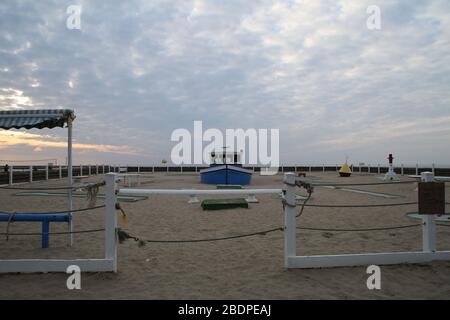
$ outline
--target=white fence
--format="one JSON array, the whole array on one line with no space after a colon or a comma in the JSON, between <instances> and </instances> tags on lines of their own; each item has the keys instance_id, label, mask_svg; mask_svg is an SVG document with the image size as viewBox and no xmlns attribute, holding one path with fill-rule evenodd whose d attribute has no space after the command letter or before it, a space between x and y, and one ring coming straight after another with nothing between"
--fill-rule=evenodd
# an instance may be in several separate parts
<instances>
[{"instance_id":1,"label":"white fence","mask_svg":"<svg viewBox=\"0 0 450 320\"><path fill-rule=\"evenodd\" d=\"M114 174L106 174L106 191L109 196L106 199L105 236L105 257L101 259L27 259L5 260L0 260L0 273L26 273L49 272L65 272L69 266L74 265L79 266L82 272L117 272L117 232L116 197L115 199L116 185L116 178Z\"/></svg>"},{"instance_id":2,"label":"white fence","mask_svg":"<svg viewBox=\"0 0 450 320\"><path fill-rule=\"evenodd\" d=\"M450 260L450 251L436 251L436 228L434 215L424 215L422 231L423 237L423 246L422 251L414 252L392 252L333 255L298 256L296 251L296 233L297 229L296 214L296 187L295 183L296 177L294 173L286 173L284 177L285 189L285 206L284 213L285 221L284 246L285 268L315 268L348 266L369 265L374 264L379 265L409 263L421 263L439 260ZM66 272L67 267L71 265L78 265L83 272L117 271L117 218L116 209L117 187L116 182L117 174L109 172L106 176L106 207L105 230L105 257L101 259L83 259L63 260L41 259L19 260L0 260L0 273L11 272ZM229 194L235 195L240 194L279 194L283 189L234 189L212 190L198 190L192 189L178 190L156 189L125 189L118 190L124 194L166 194L181 195L204 194L224 195ZM425 182L433 181L433 173L423 173L422 177Z\"/></svg>"},{"instance_id":3,"label":"white fence","mask_svg":"<svg viewBox=\"0 0 450 320\"><path fill-rule=\"evenodd\" d=\"M422 231L423 237L423 245L422 251L414 252L394 252L330 255L298 256L296 252L296 233L297 229L295 203L295 175L289 173L285 175L286 190L285 223L285 268L318 268L347 266L374 265L383 265L407 263L421 263L439 260L450 260L450 251L436 251L436 234L435 215L424 215ZM422 173L422 178L424 182L429 182L433 181L433 173Z\"/></svg>"}]
</instances>

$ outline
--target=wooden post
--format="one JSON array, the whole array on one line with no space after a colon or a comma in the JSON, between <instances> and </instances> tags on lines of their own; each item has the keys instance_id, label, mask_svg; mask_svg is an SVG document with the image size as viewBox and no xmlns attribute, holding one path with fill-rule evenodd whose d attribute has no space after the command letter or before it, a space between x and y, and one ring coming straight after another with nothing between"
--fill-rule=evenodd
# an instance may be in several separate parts
<instances>
[{"instance_id":1,"label":"wooden post","mask_svg":"<svg viewBox=\"0 0 450 320\"><path fill-rule=\"evenodd\" d=\"M84 175L83 174L83 167L84 166L80 165L80 176Z\"/></svg>"},{"instance_id":2,"label":"wooden post","mask_svg":"<svg viewBox=\"0 0 450 320\"><path fill-rule=\"evenodd\" d=\"M423 224L422 223L423 245L423 252L436 252L436 225L435 221L436 215L431 215L427 214L422 216L422 220ZM421 182L433 182L434 178L434 174L431 172L421 172Z\"/></svg>"},{"instance_id":3,"label":"wooden post","mask_svg":"<svg viewBox=\"0 0 450 320\"><path fill-rule=\"evenodd\" d=\"M32 183L33 181L33 167L31 164L29 168L29 174L30 172L29 177L29 182Z\"/></svg>"},{"instance_id":4,"label":"wooden post","mask_svg":"<svg viewBox=\"0 0 450 320\"><path fill-rule=\"evenodd\" d=\"M45 178L47 182L49 179L49 167L47 163L45 170Z\"/></svg>"},{"instance_id":5,"label":"wooden post","mask_svg":"<svg viewBox=\"0 0 450 320\"><path fill-rule=\"evenodd\" d=\"M286 201L284 210L285 226L284 235L285 257L285 267L289 269L289 257L296 256L296 229L295 190L296 189L295 182L295 174L291 173L286 173L284 177L285 189L286 189L285 200Z\"/></svg>"},{"instance_id":6,"label":"wooden post","mask_svg":"<svg viewBox=\"0 0 450 320\"><path fill-rule=\"evenodd\" d=\"M88 176L91 176L91 165L88 165Z\"/></svg>"},{"instance_id":7,"label":"wooden post","mask_svg":"<svg viewBox=\"0 0 450 320\"><path fill-rule=\"evenodd\" d=\"M404 175L404 164L401 164L401 175Z\"/></svg>"},{"instance_id":8,"label":"wooden post","mask_svg":"<svg viewBox=\"0 0 450 320\"><path fill-rule=\"evenodd\" d=\"M106 207L105 230L105 258L113 260L113 271L117 273L117 226L116 203L116 192L117 188L116 181L116 174L112 173L108 173L106 176L106 196L105 203Z\"/></svg>"},{"instance_id":9,"label":"wooden post","mask_svg":"<svg viewBox=\"0 0 450 320\"><path fill-rule=\"evenodd\" d=\"M380 174L380 164L378 164L377 173Z\"/></svg>"},{"instance_id":10,"label":"wooden post","mask_svg":"<svg viewBox=\"0 0 450 320\"><path fill-rule=\"evenodd\" d=\"M416 164L416 175L419 175L419 166L420 165Z\"/></svg>"},{"instance_id":11,"label":"wooden post","mask_svg":"<svg viewBox=\"0 0 450 320\"><path fill-rule=\"evenodd\" d=\"M434 177L435 174L435 165L433 162L432 167L432 173Z\"/></svg>"},{"instance_id":12,"label":"wooden post","mask_svg":"<svg viewBox=\"0 0 450 320\"><path fill-rule=\"evenodd\" d=\"M62 167L63 166L59 165L59 179L62 179Z\"/></svg>"}]
</instances>

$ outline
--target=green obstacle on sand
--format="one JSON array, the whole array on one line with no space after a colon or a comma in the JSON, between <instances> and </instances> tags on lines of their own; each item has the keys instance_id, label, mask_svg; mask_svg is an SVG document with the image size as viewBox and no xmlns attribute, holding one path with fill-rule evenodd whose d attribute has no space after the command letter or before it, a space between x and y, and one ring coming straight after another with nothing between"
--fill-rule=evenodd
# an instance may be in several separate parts
<instances>
[{"instance_id":1,"label":"green obstacle on sand","mask_svg":"<svg viewBox=\"0 0 450 320\"><path fill-rule=\"evenodd\" d=\"M242 189L242 185L232 185L220 184L215 186L217 187L215 188L220 189Z\"/></svg>"},{"instance_id":2,"label":"green obstacle on sand","mask_svg":"<svg viewBox=\"0 0 450 320\"><path fill-rule=\"evenodd\" d=\"M201 207L205 210L219 210L223 209L240 208L248 208L248 204L246 200L243 198L236 198L234 199L211 199L203 200L201 203Z\"/></svg>"},{"instance_id":3,"label":"green obstacle on sand","mask_svg":"<svg viewBox=\"0 0 450 320\"><path fill-rule=\"evenodd\" d=\"M20 192L15 194L15 196L32 196L53 197L67 197L68 195L67 193L59 192ZM148 199L148 196L126 195L119 194L117 197L117 201L122 202L135 202ZM71 195L75 198L86 198L87 195L84 193L74 193ZM97 197L99 199L105 199L105 195L103 194L98 194Z\"/></svg>"},{"instance_id":4,"label":"green obstacle on sand","mask_svg":"<svg viewBox=\"0 0 450 320\"><path fill-rule=\"evenodd\" d=\"M450 222L450 213L446 213L446 214L439 216L435 217L435 221L442 222ZM422 215L417 212L410 212L406 214L407 217L415 219L422 219L423 215Z\"/></svg>"},{"instance_id":5,"label":"green obstacle on sand","mask_svg":"<svg viewBox=\"0 0 450 320\"><path fill-rule=\"evenodd\" d=\"M404 196L398 195L385 193L379 192L371 191L360 189L344 187L329 185L331 186L324 185L323 186L319 186L321 187L329 189L338 190L355 193L364 194L371 196L384 198L389 199L396 199L401 198Z\"/></svg>"}]
</instances>

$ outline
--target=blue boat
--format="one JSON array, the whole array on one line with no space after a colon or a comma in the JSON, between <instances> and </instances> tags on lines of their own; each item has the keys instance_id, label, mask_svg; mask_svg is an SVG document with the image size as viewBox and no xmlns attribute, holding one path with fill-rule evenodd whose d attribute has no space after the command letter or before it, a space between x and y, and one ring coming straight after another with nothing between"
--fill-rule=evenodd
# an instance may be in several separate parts
<instances>
[{"instance_id":1,"label":"blue boat","mask_svg":"<svg viewBox=\"0 0 450 320\"><path fill-rule=\"evenodd\" d=\"M209 168L200 171L201 178L201 182L205 184L213 184L220 185L218 184L233 185L247 185L251 183L252 171L243 168L239 162L240 154L236 153L228 153L224 152L218 154L214 152L211 155L211 164Z\"/></svg>"}]
</instances>

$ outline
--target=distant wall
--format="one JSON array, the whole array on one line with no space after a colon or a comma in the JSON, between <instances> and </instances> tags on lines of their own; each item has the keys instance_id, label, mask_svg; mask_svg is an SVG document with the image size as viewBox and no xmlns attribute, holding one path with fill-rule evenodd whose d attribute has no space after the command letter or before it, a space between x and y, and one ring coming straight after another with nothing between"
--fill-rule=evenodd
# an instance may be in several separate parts
<instances>
[{"instance_id":1,"label":"distant wall","mask_svg":"<svg viewBox=\"0 0 450 320\"><path fill-rule=\"evenodd\" d=\"M121 169L131 173L155 173L159 172L178 173L197 173L208 166L127 166L91 165L80 165L78 166L73 166L73 176L78 176L82 175L87 176L91 175L104 174L110 172L119 172ZM30 174L30 166L13 166L13 184L34 181L44 181L47 179L57 179L66 178L68 173L66 166L61 166L55 165L47 167L47 166L38 165L32 167L32 174ZM411 175L418 174L425 171L430 171L439 176L450 176L450 167L426 167L396 166L394 169L397 174ZM288 172L335 172L339 170L340 166L324 165L319 166L315 165L311 166L307 165L298 165L294 166L279 166L279 173ZM350 165L354 174L385 174L388 170L388 166L362 166ZM4 166L0 166L0 185L5 185L9 184L10 180L9 172L4 172ZM261 172L261 167L247 167L243 167L256 172Z\"/></svg>"}]
</instances>

